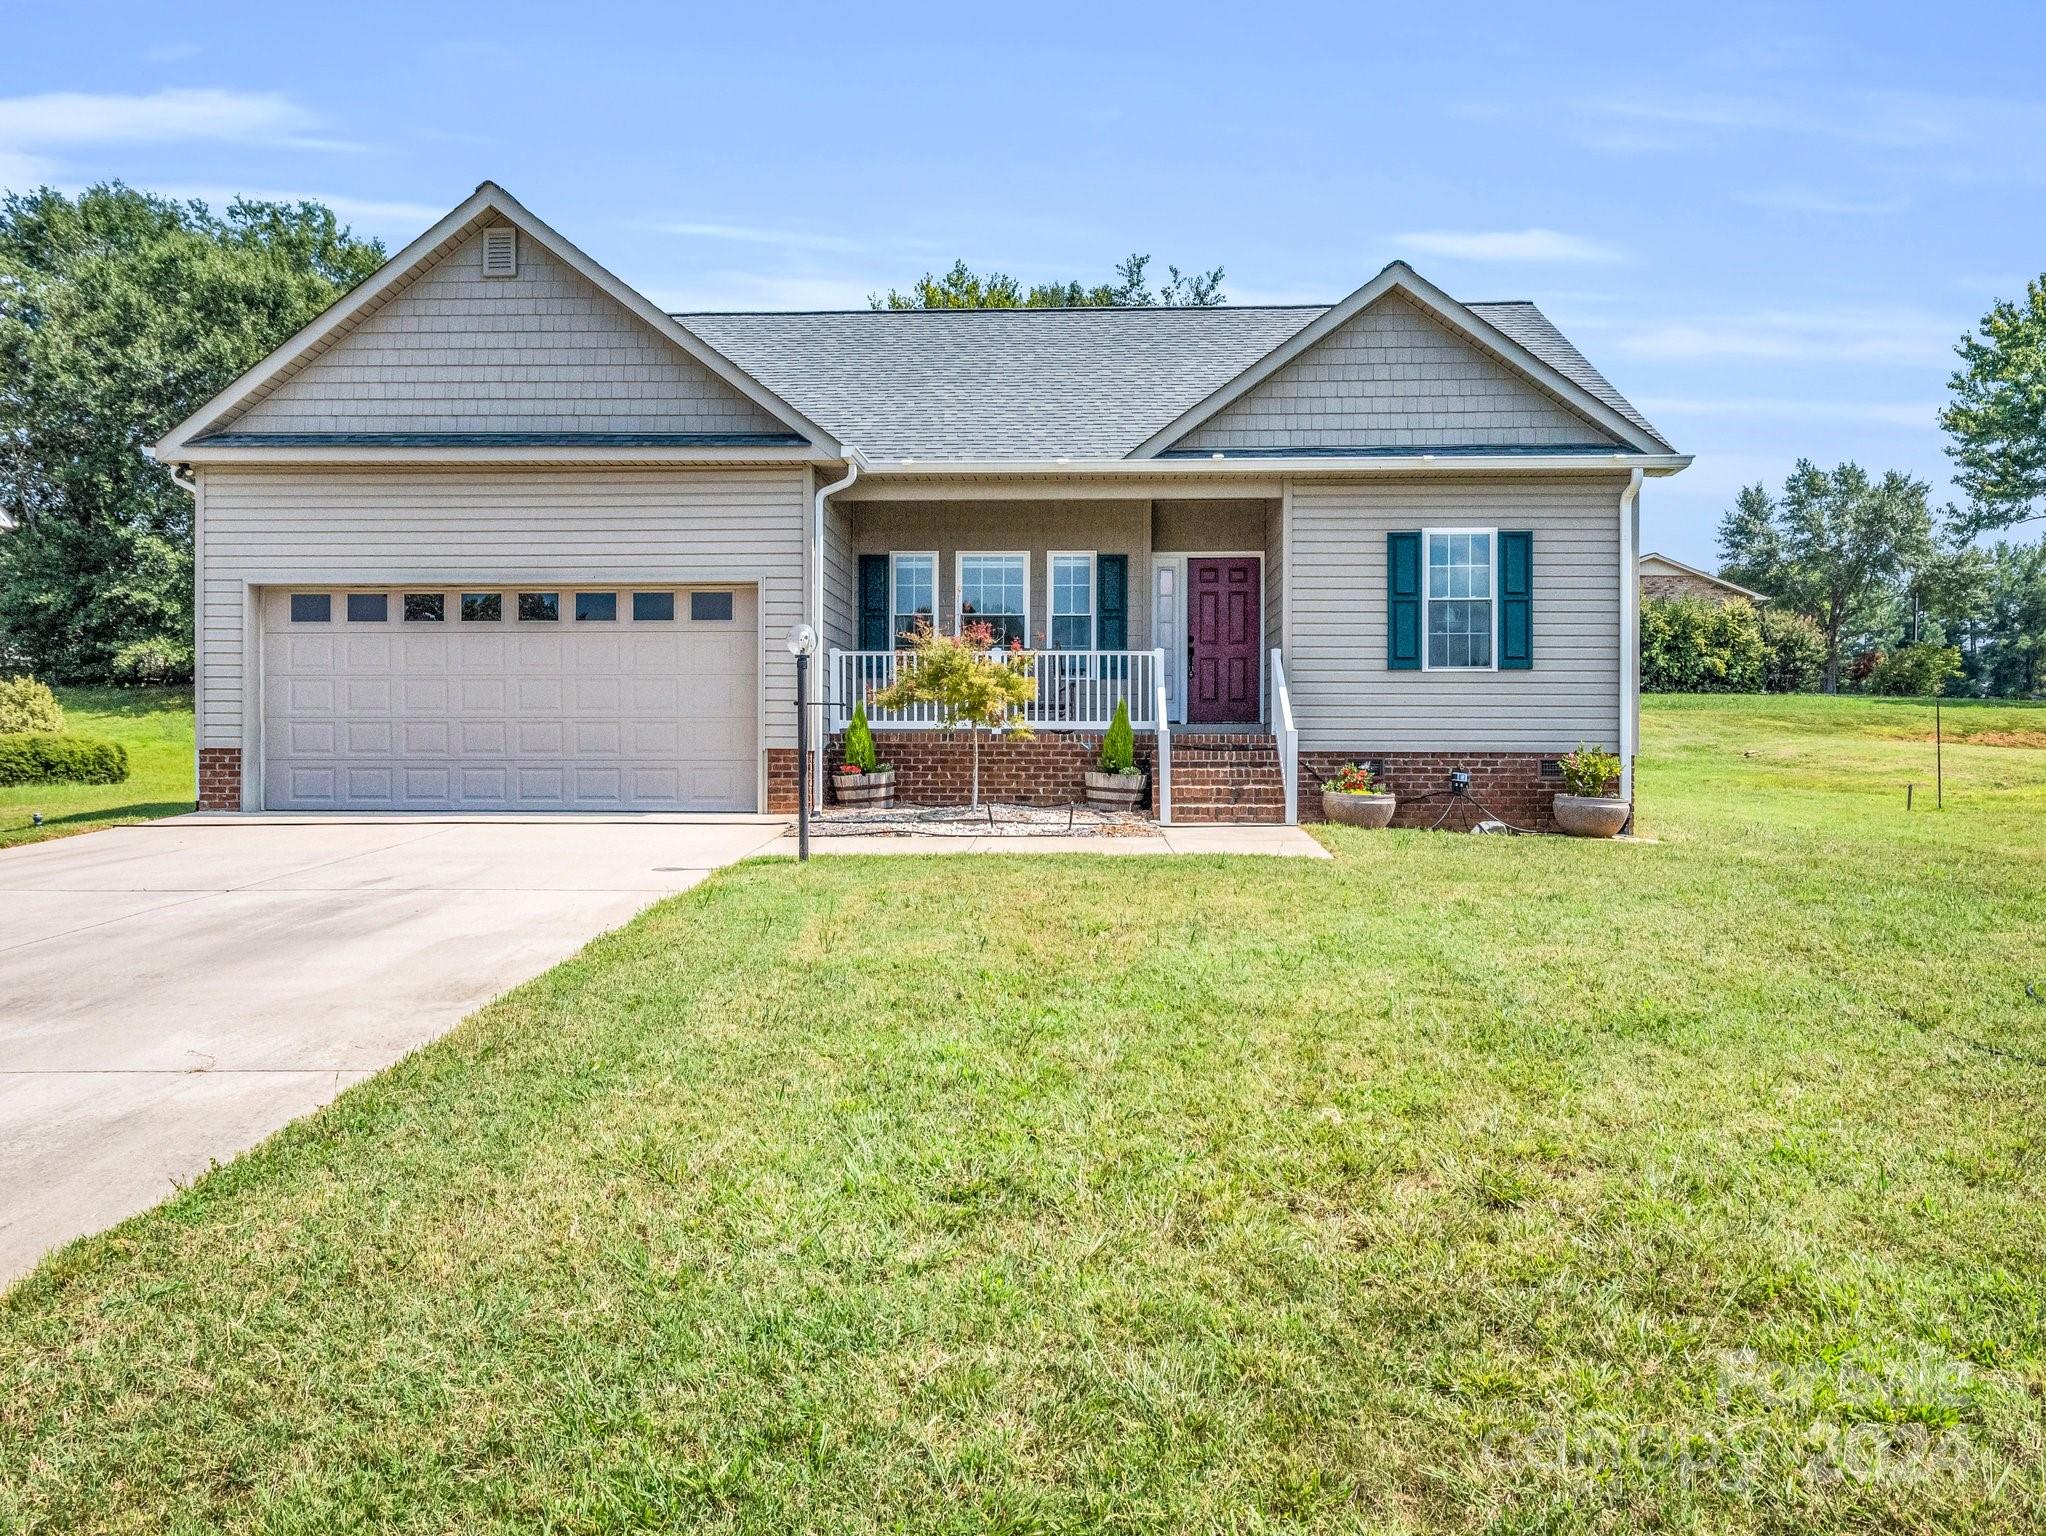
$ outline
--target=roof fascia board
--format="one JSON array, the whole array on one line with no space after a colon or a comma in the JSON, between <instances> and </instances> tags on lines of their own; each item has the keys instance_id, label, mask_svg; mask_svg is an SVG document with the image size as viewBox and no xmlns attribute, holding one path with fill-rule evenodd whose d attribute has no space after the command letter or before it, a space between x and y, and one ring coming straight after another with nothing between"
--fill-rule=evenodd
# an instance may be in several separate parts
<instances>
[{"instance_id":1,"label":"roof fascia board","mask_svg":"<svg viewBox=\"0 0 2046 1536\"><path fill-rule=\"evenodd\" d=\"M531 464L535 463L776 465L835 462L834 453L816 446L801 445L742 448L714 446L617 446L605 447L526 445L474 447L372 446L175 447L159 444L144 451L160 461L200 465L265 465L277 467L332 464Z\"/></svg>"},{"instance_id":2,"label":"roof fascia board","mask_svg":"<svg viewBox=\"0 0 2046 1536\"><path fill-rule=\"evenodd\" d=\"M1655 478L1675 474L1692 463L1690 455L1614 453L1608 456L1560 455L1437 456L1426 454L1346 459L1333 457L1179 460L933 462L928 464L877 464L835 500L996 499L1026 497L1047 484L1060 496L1108 498L1142 496L1153 486L1175 496L1273 494L1282 480L1376 476L1507 476L1532 473L1546 476L1623 474L1636 468Z\"/></svg>"},{"instance_id":3,"label":"roof fascia board","mask_svg":"<svg viewBox=\"0 0 2046 1536\"><path fill-rule=\"evenodd\" d=\"M486 213L496 213L542 244L549 252L747 398L831 455L841 450L837 439L592 259L493 182L485 181L465 200L383 264L378 271L309 322L261 362L163 436L155 446L156 457L198 460L186 451L188 445L272 383L320 341L340 331L402 283L461 229Z\"/></svg>"},{"instance_id":4,"label":"roof fascia board","mask_svg":"<svg viewBox=\"0 0 2046 1536\"><path fill-rule=\"evenodd\" d=\"M1247 393L1395 289L1451 329L1490 352L1632 448L1644 454L1668 455L1670 446L1651 436L1484 319L1428 281L1402 261L1394 261L1368 282L1282 342L1270 352L1132 450L1130 458L1154 457Z\"/></svg>"}]
</instances>

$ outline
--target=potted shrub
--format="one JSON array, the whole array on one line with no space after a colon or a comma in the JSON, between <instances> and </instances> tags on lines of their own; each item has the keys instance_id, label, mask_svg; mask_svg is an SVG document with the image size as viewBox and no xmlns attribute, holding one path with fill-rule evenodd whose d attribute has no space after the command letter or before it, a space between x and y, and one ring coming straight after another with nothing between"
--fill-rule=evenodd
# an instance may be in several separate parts
<instances>
[{"instance_id":1,"label":"potted shrub","mask_svg":"<svg viewBox=\"0 0 2046 1536\"><path fill-rule=\"evenodd\" d=\"M1136 767L1134 739L1126 702L1119 701L1109 729L1103 740L1096 768L1085 772L1086 798L1089 805L1099 809L1132 810L1145 786L1145 775Z\"/></svg>"},{"instance_id":2,"label":"potted shrub","mask_svg":"<svg viewBox=\"0 0 2046 1536\"><path fill-rule=\"evenodd\" d=\"M1581 744L1575 751L1560 760L1564 789L1553 800L1552 815L1557 826L1568 834L1581 837L1612 838L1625 826L1631 812L1630 802L1616 794L1622 765L1619 758L1601 748Z\"/></svg>"},{"instance_id":3,"label":"potted shrub","mask_svg":"<svg viewBox=\"0 0 2046 1536\"><path fill-rule=\"evenodd\" d=\"M833 776L834 789L839 803L870 808L889 808L894 802L896 777L892 765L879 763L863 700L857 703L843 740L842 761Z\"/></svg>"},{"instance_id":4,"label":"potted shrub","mask_svg":"<svg viewBox=\"0 0 2046 1536\"><path fill-rule=\"evenodd\" d=\"M1324 813L1329 821L1358 827L1383 828L1390 824L1396 809L1396 797L1366 768L1351 762L1345 766L1333 777L1321 785Z\"/></svg>"}]
</instances>

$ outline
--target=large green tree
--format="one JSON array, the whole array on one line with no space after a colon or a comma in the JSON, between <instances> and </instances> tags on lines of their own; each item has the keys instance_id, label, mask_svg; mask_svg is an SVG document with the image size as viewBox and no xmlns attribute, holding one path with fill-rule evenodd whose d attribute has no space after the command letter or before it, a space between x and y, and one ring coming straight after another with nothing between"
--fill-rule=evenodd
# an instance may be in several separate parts
<instances>
[{"instance_id":1,"label":"large green tree","mask_svg":"<svg viewBox=\"0 0 2046 1536\"><path fill-rule=\"evenodd\" d=\"M1969 500L1963 528L1971 534L2046 518L2046 276L2028 283L2023 304L2000 300L1983 318L1979 330L1962 338L1957 348L1962 365L1950 378L1952 398L1940 419L1950 439L1947 451L1956 465L1956 478Z\"/></svg>"},{"instance_id":2,"label":"large green tree","mask_svg":"<svg viewBox=\"0 0 2046 1536\"><path fill-rule=\"evenodd\" d=\"M1826 639L1825 688L1837 692L1844 635L1879 623L1908 573L1923 567L1935 550L1927 484L1892 470L1875 482L1857 465L1845 462L1829 472L1801 459L1786 481L1781 497L1772 499L1760 484L1743 490L1735 509L1724 516L1719 533L1724 572L1742 572L1734 578L1813 616Z\"/></svg>"},{"instance_id":3,"label":"large green tree","mask_svg":"<svg viewBox=\"0 0 2046 1536\"><path fill-rule=\"evenodd\" d=\"M142 450L381 264L381 245L357 239L321 205L237 201L218 214L199 201L169 201L115 183L92 188L73 200L50 188L0 199L0 504L18 526L0 537L0 660L66 682L189 669L192 638L191 499Z\"/></svg>"},{"instance_id":4,"label":"large green tree","mask_svg":"<svg viewBox=\"0 0 2046 1536\"><path fill-rule=\"evenodd\" d=\"M925 273L906 293L891 288L887 294L869 297L872 308L897 310L1092 307L1213 307L1227 302L1222 291L1223 268L1184 275L1177 266L1168 266L1168 279L1154 293L1147 276L1150 256L1133 254L1118 265L1114 281L1089 285L1074 281L1034 285L1026 289L1018 279L999 272L975 273L960 259L944 274Z\"/></svg>"}]
</instances>

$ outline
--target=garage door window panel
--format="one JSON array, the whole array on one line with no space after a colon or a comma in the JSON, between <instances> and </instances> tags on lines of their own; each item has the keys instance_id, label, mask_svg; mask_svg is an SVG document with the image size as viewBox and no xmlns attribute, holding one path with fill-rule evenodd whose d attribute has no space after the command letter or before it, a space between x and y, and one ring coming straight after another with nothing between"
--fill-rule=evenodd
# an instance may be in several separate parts
<instances>
[{"instance_id":1,"label":"garage door window panel","mask_svg":"<svg viewBox=\"0 0 2046 1536\"><path fill-rule=\"evenodd\" d=\"M559 618L559 595L553 592L520 592L517 598L517 614L520 622L556 622Z\"/></svg>"},{"instance_id":2,"label":"garage door window panel","mask_svg":"<svg viewBox=\"0 0 2046 1536\"><path fill-rule=\"evenodd\" d=\"M617 618L617 594L612 592L583 592L575 595L575 617L578 622L615 622Z\"/></svg>"},{"instance_id":3,"label":"garage door window panel","mask_svg":"<svg viewBox=\"0 0 2046 1536\"><path fill-rule=\"evenodd\" d=\"M293 593L290 597L290 620L296 624L325 624L331 622L332 612L331 594L323 593Z\"/></svg>"},{"instance_id":4,"label":"garage door window panel","mask_svg":"<svg viewBox=\"0 0 2046 1536\"><path fill-rule=\"evenodd\" d=\"M408 623L440 623L445 621L445 593L409 593L404 596L402 610L404 621Z\"/></svg>"},{"instance_id":5,"label":"garage door window panel","mask_svg":"<svg viewBox=\"0 0 2046 1536\"><path fill-rule=\"evenodd\" d=\"M351 593L346 596L345 607L347 621L352 624L383 624L389 621L389 599L386 593Z\"/></svg>"},{"instance_id":6,"label":"garage door window panel","mask_svg":"<svg viewBox=\"0 0 2046 1536\"><path fill-rule=\"evenodd\" d=\"M635 622L671 622L675 616L674 594L667 592L635 592L633 596L633 618Z\"/></svg>"},{"instance_id":7,"label":"garage door window panel","mask_svg":"<svg viewBox=\"0 0 2046 1536\"><path fill-rule=\"evenodd\" d=\"M493 623L502 621L503 612L502 593L463 593L460 602L461 619L465 622Z\"/></svg>"}]
</instances>

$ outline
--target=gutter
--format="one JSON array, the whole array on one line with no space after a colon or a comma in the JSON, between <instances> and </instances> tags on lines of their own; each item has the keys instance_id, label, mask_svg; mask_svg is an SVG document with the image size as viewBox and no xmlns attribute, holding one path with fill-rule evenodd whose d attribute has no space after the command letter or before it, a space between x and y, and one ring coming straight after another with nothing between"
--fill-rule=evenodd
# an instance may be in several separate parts
<instances>
[{"instance_id":1,"label":"gutter","mask_svg":"<svg viewBox=\"0 0 2046 1536\"><path fill-rule=\"evenodd\" d=\"M807 606L821 643L823 638L824 568L826 509L831 497L853 485L869 462L856 446L844 446L846 473L842 478L818 488L813 499L811 592ZM821 806L826 788L823 734L819 730L814 767L816 803ZM819 698L828 698L830 683L820 674ZM799 772L808 771L808 765L799 764Z\"/></svg>"},{"instance_id":2,"label":"gutter","mask_svg":"<svg viewBox=\"0 0 2046 1536\"><path fill-rule=\"evenodd\" d=\"M1638 500L1644 473L1636 467L1619 497L1619 706L1618 754L1621 760L1621 797L1632 802L1638 714L1639 674L1638 571Z\"/></svg>"},{"instance_id":3,"label":"gutter","mask_svg":"<svg viewBox=\"0 0 2046 1536\"><path fill-rule=\"evenodd\" d=\"M1460 473L1472 471L1539 471L1589 473L1625 468L1659 476L1677 473L1692 463L1691 454L1649 454L1621 451L1608 454L1451 454L1420 453L1363 457L1228 455L1220 452L1203 458L1000 460L863 460L869 481L956 476L1068 476L1121 478L1354 475L1362 473Z\"/></svg>"}]
</instances>

